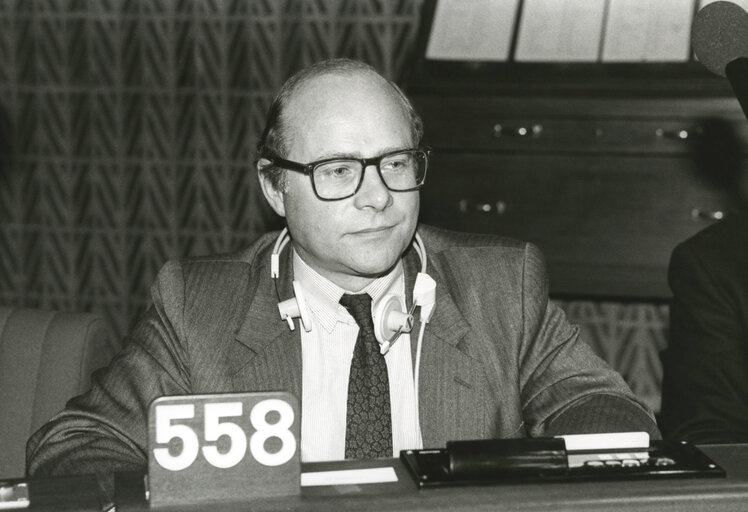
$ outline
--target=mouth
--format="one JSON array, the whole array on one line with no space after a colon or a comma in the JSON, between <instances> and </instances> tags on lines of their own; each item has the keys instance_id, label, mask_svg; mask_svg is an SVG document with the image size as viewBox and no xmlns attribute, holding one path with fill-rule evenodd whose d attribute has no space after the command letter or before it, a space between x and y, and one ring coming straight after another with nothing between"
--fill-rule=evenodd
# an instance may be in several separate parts
<instances>
[{"instance_id":1,"label":"mouth","mask_svg":"<svg viewBox=\"0 0 748 512\"><path fill-rule=\"evenodd\" d=\"M383 233L388 231L394 228L396 226L381 226L375 227L367 228L355 231L350 234L357 235L374 235Z\"/></svg>"}]
</instances>

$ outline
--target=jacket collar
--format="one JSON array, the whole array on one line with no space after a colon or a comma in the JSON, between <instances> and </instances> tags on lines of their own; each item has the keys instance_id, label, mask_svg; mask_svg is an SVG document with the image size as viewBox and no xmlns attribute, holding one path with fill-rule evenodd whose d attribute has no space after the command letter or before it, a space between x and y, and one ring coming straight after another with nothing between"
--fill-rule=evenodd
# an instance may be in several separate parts
<instances>
[{"instance_id":1,"label":"jacket collar","mask_svg":"<svg viewBox=\"0 0 748 512\"><path fill-rule=\"evenodd\" d=\"M258 252L253 263L256 269L253 273L253 278L257 281L254 294L245 318L236 335L236 339L256 354L262 352L266 346L280 338L285 339L299 336L296 332L301 327L299 319L295 321L296 329L292 332L281 318L278 309L278 300L270 270L270 257L272 250L272 243ZM425 338L434 338L456 347L469 331L470 327L456 303L452 293L456 284L451 282L451 276L445 267L439 264L436 254L429 254L427 272L436 280L436 306L430 325L426 327ZM277 282L277 288L281 301L293 297L292 252L288 246L280 255L280 272ZM417 275L421 268L421 262L411 245L403 255L405 278L406 304L413 304L413 289ZM412 345L414 353L420 325L420 314L418 314L412 333Z\"/></svg>"},{"instance_id":2,"label":"jacket collar","mask_svg":"<svg viewBox=\"0 0 748 512\"><path fill-rule=\"evenodd\" d=\"M282 301L293 296L290 251L286 250L281 255L277 295L270 271L272 244L257 252L252 261L254 270L251 274L254 282L249 288L252 292L251 301L243 322L238 329L235 337L238 343L234 344L228 359L232 376L233 388L237 390L268 391L288 391L301 400L301 371L302 363L300 337L297 331L301 326L297 321L295 330L291 331L286 322L281 319L278 308L278 294Z\"/></svg>"},{"instance_id":3,"label":"jacket collar","mask_svg":"<svg viewBox=\"0 0 748 512\"><path fill-rule=\"evenodd\" d=\"M431 321L424 334L425 338L434 338L456 347L471 328L455 302L452 292L455 288L449 273L443 266L439 265L435 254L428 254L428 247L425 248L428 255L427 272L436 282L436 305ZM406 304L412 304L413 298L413 290L416 278L421 269L421 262L412 246L404 253L404 261L406 285ZM411 333L413 351L415 351L418 333L420 328L420 311L416 318L416 323Z\"/></svg>"},{"instance_id":4,"label":"jacket collar","mask_svg":"<svg viewBox=\"0 0 748 512\"><path fill-rule=\"evenodd\" d=\"M290 330L287 323L281 319L278 307L279 295L281 301L293 297L292 252L288 246L280 255L280 271L277 280L277 294L274 281L271 277L271 268L270 261L272 250L272 244L257 253L253 265L256 269L253 273L253 278L257 281L251 302L245 318L236 335L236 340L246 346L256 354L262 352L266 346L285 334L296 335L295 331ZM296 321L296 329L300 328L300 321Z\"/></svg>"}]
</instances>

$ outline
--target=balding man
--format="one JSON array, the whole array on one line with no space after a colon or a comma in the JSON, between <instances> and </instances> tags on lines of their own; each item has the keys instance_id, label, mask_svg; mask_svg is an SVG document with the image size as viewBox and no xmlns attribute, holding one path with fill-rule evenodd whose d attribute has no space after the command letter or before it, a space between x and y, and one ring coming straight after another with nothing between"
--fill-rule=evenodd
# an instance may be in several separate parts
<instances>
[{"instance_id":1,"label":"balding man","mask_svg":"<svg viewBox=\"0 0 748 512\"><path fill-rule=\"evenodd\" d=\"M156 396L239 391L286 390L296 394L302 402L301 455L304 461L397 456L401 449L444 446L447 440L539 436L573 433L642 430L659 435L651 414L632 394L619 375L593 354L558 307L549 301L542 254L531 244L498 237L455 233L418 225L419 189L424 183L429 155L421 145L422 123L402 91L366 64L342 59L321 62L297 73L286 82L272 104L259 147L257 166L261 187L271 207L286 220L287 231L267 234L240 253L167 262L152 289L152 304L132 332L127 346L106 370L96 373L91 391L75 400L28 441L28 468L31 475L146 470L146 407Z\"/></svg>"}]
</instances>

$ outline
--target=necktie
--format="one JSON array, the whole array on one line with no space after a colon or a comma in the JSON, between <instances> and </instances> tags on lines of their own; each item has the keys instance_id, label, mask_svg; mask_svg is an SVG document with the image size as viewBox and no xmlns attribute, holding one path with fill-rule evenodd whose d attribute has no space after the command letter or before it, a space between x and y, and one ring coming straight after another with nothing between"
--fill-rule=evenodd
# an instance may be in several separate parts
<instances>
[{"instance_id":1,"label":"necktie","mask_svg":"<svg viewBox=\"0 0 748 512\"><path fill-rule=\"evenodd\" d=\"M383 355L379 351L379 345L375 337L371 311L371 297L366 293L353 295L344 294L339 303L344 306L355 320L359 327L351 364L348 390L345 459L360 458L392 457L392 434L389 384L386 363Z\"/></svg>"}]
</instances>

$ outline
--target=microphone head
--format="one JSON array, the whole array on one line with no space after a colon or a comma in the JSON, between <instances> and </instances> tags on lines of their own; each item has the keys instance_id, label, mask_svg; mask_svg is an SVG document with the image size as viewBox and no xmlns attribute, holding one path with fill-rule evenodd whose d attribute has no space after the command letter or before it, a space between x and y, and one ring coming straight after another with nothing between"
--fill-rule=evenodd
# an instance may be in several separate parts
<instances>
[{"instance_id":1,"label":"microphone head","mask_svg":"<svg viewBox=\"0 0 748 512\"><path fill-rule=\"evenodd\" d=\"M716 1L705 6L697 12L692 27L692 44L694 52L702 64L713 73L724 77L727 64L741 57L748 57L748 12L734 3L727 1Z\"/></svg>"}]
</instances>

